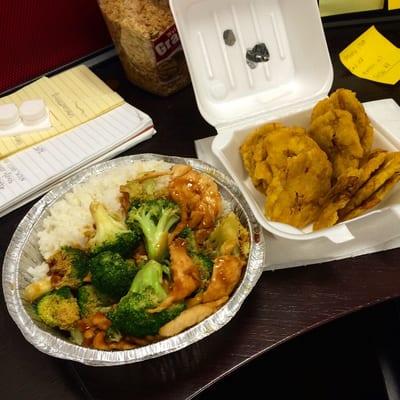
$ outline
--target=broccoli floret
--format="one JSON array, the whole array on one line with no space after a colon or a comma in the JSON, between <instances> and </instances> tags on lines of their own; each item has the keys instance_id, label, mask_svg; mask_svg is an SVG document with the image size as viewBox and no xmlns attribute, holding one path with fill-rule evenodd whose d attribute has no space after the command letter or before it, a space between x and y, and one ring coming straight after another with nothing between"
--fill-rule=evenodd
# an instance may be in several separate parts
<instances>
[{"instance_id":1,"label":"broccoli floret","mask_svg":"<svg viewBox=\"0 0 400 400\"><path fill-rule=\"evenodd\" d=\"M107 250L119 253L124 256L129 255L140 241L141 239L139 230L130 230L126 225L124 221L113 215L105 208L103 204L96 202L92 202L90 206L90 210L95 223L96 231L94 237L89 240L89 246L93 255Z\"/></svg>"},{"instance_id":2,"label":"broccoli floret","mask_svg":"<svg viewBox=\"0 0 400 400\"><path fill-rule=\"evenodd\" d=\"M80 313L83 318L86 318L94 314L99 311L103 312L110 306L115 302L108 296L101 293L92 285L86 285L79 288L77 295L78 304L80 309Z\"/></svg>"},{"instance_id":3,"label":"broccoli floret","mask_svg":"<svg viewBox=\"0 0 400 400\"><path fill-rule=\"evenodd\" d=\"M83 278L89 273L88 264L88 256L83 250L67 246L64 246L59 250L48 260L49 270L49 274L51 277L51 283L53 287L58 288L65 286L73 288L77 288L83 284Z\"/></svg>"},{"instance_id":4,"label":"broccoli floret","mask_svg":"<svg viewBox=\"0 0 400 400\"><path fill-rule=\"evenodd\" d=\"M217 225L212 232L205 243L205 247L209 255L212 257L227 255L232 255L246 259L248 255L250 246L249 241L249 233L243 226L237 216L232 212L231 212L221 218Z\"/></svg>"},{"instance_id":5,"label":"broccoli floret","mask_svg":"<svg viewBox=\"0 0 400 400\"><path fill-rule=\"evenodd\" d=\"M56 290L43 296L38 302L36 307L37 313L41 320L47 325L51 327L57 327L63 330L67 330L71 329L74 323L80 319L79 311L79 307L76 299L73 297L70 289L66 287L61 288Z\"/></svg>"},{"instance_id":6,"label":"broccoli floret","mask_svg":"<svg viewBox=\"0 0 400 400\"><path fill-rule=\"evenodd\" d=\"M114 298L118 299L127 293L131 283L138 270L134 261L132 260L124 260L120 254L109 251L105 251L93 257L90 261L90 270L92 277L92 285L101 292Z\"/></svg>"},{"instance_id":7,"label":"broccoli floret","mask_svg":"<svg viewBox=\"0 0 400 400\"><path fill-rule=\"evenodd\" d=\"M108 328L105 334L105 338L106 342L119 342L123 337L120 331L112 326Z\"/></svg>"},{"instance_id":8,"label":"broccoli floret","mask_svg":"<svg viewBox=\"0 0 400 400\"><path fill-rule=\"evenodd\" d=\"M175 304L160 312L156 313L151 313L146 311L155 307L168 296L162 285L162 265L151 259L137 274L134 279L127 295L122 298L115 309L109 315L113 327L124 334L140 337L157 334L161 326L173 319L183 311L185 307L184 303Z\"/></svg>"},{"instance_id":9,"label":"broccoli floret","mask_svg":"<svg viewBox=\"0 0 400 400\"><path fill-rule=\"evenodd\" d=\"M140 201L149 200L153 200L159 198L166 198L168 195L168 190L166 186L158 187L154 177L153 178L151 172L148 174L149 178L145 179L146 175L140 176L137 179L126 182L126 184L120 187L120 192L129 196L129 201L140 200Z\"/></svg>"},{"instance_id":10,"label":"broccoli floret","mask_svg":"<svg viewBox=\"0 0 400 400\"><path fill-rule=\"evenodd\" d=\"M179 221L180 217L180 207L175 203L166 199L157 199L140 202L133 202L128 214L127 222L130 227L138 226L143 234L147 254L150 260L155 260L161 262L168 256L168 233L175 223Z\"/></svg>"},{"instance_id":11,"label":"broccoli floret","mask_svg":"<svg viewBox=\"0 0 400 400\"><path fill-rule=\"evenodd\" d=\"M179 236L184 239L186 244L186 248L189 253L197 253L199 250L198 245L195 238L194 233L192 229L188 227L186 227L180 232Z\"/></svg>"},{"instance_id":12,"label":"broccoli floret","mask_svg":"<svg viewBox=\"0 0 400 400\"><path fill-rule=\"evenodd\" d=\"M211 277L213 269L213 261L206 255L202 253L195 253L191 255L190 255L195 264L198 266L200 273L201 284L201 288L202 288L206 287Z\"/></svg>"},{"instance_id":13,"label":"broccoli floret","mask_svg":"<svg viewBox=\"0 0 400 400\"><path fill-rule=\"evenodd\" d=\"M68 330L70 334L70 338L71 342L81 346L82 345L84 340L83 335L79 328L77 327L73 327L69 329Z\"/></svg>"},{"instance_id":14,"label":"broccoli floret","mask_svg":"<svg viewBox=\"0 0 400 400\"><path fill-rule=\"evenodd\" d=\"M189 227L185 227L181 232L179 236L185 240L186 248L189 255L198 267L200 272L201 284L201 288L203 288L207 285L212 274L213 268L213 263L212 259L201 250L196 241L193 230Z\"/></svg>"}]
</instances>

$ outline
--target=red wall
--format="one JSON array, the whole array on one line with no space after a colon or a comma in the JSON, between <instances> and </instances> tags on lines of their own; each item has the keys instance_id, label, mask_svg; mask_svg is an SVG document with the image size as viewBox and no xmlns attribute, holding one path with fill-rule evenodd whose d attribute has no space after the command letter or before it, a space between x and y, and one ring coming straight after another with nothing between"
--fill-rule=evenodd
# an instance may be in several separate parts
<instances>
[{"instance_id":1,"label":"red wall","mask_svg":"<svg viewBox=\"0 0 400 400\"><path fill-rule=\"evenodd\" d=\"M112 44L109 36L100 11L95 0L0 0L0 93L6 90L58 67Z\"/></svg>"}]
</instances>

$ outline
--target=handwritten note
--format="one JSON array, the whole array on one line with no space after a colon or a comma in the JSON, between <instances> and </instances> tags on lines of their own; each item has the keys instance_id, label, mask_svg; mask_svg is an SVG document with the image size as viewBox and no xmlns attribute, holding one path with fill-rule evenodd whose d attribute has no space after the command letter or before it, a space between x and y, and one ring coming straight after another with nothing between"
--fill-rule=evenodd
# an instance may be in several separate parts
<instances>
[{"instance_id":1,"label":"handwritten note","mask_svg":"<svg viewBox=\"0 0 400 400\"><path fill-rule=\"evenodd\" d=\"M388 0L388 8L389 10L393 10L400 9L400 0Z\"/></svg>"},{"instance_id":2,"label":"handwritten note","mask_svg":"<svg viewBox=\"0 0 400 400\"><path fill-rule=\"evenodd\" d=\"M382 83L395 85L400 79L400 49L395 46L382 35L372 26L345 49L339 55L342 63L355 75L362 78Z\"/></svg>"},{"instance_id":3,"label":"handwritten note","mask_svg":"<svg viewBox=\"0 0 400 400\"><path fill-rule=\"evenodd\" d=\"M18 151L34 145L42 141L76 127L113 109L123 103L123 99L84 65L81 65L49 78L43 77L12 94L0 99L0 105L12 102L18 106L25 100L40 98L44 100L49 110L53 128L17 136L0 137L0 160Z\"/></svg>"}]
</instances>

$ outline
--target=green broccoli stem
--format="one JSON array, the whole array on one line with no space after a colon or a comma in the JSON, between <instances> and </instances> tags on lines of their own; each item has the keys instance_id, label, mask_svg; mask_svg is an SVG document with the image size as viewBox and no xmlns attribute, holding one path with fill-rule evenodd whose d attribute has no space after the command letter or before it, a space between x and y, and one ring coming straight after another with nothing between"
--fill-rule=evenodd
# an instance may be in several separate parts
<instances>
[{"instance_id":1,"label":"green broccoli stem","mask_svg":"<svg viewBox=\"0 0 400 400\"><path fill-rule=\"evenodd\" d=\"M178 219L175 214L174 210L170 210L166 209L162 214L157 224L157 225L147 216L138 215L134 218L140 223L143 232L145 244L149 259L161 262L165 259L168 253L168 233L170 228L176 223Z\"/></svg>"},{"instance_id":2,"label":"green broccoli stem","mask_svg":"<svg viewBox=\"0 0 400 400\"><path fill-rule=\"evenodd\" d=\"M100 243L122 232L128 231L128 230L124 223L113 218L102 204L94 202L90 207L95 223L96 227L96 240Z\"/></svg>"},{"instance_id":3,"label":"green broccoli stem","mask_svg":"<svg viewBox=\"0 0 400 400\"><path fill-rule=\"evenodd\" d=\"M136 275L129 291L120 301L115 308L108 315L112 323L112 327L118 330L123 334L140 337L157 334L161 326L173 319L185 309L185 302L174 304L168 308L157 313L149 313L147 310L154 308L167 297L167 293L162 285L162 272L163 266L154 260L150 260L144 265Z\"/></svg>"},{"instance_id":4,"label":"green broccoli stem","mask_svg":"<svg viewBox=\"0 0 400 400\"><path fill-rule=\"evenodd\" d=\"M137 273L133 281L128 293L141 293L145 291L149 286L153 289L156 296L159 302L163 301L167 296L166 292L162 285L162 277L163 269L161 264L154 260L150 260Z\"/></svg>"},{"instance_id":5,"label":"green broccoli stem","mask_svg":"<svg viewBox=\"0 0 400 400\"><path fill-rule=\"evenodd\" d=\"M133 231L129 229L123 220L111 214L102 203L93 202L90 206L90 209L96 228L95 236L89 240L89 246L92 254L97 254L108 250L119 253L124 256L127 256L139 242L140 236L139 232Z\"/></svg>"}]
</instances>

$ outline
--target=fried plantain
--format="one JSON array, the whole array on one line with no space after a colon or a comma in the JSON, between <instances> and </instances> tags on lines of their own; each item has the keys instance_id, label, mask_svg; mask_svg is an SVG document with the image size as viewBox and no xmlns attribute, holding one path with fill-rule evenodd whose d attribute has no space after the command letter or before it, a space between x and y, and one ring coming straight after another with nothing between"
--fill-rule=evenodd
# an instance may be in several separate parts
<instances>
[{"instance_id":1,"label":"fried plantain","mask_svg":"<svg viewBox=\"0 0 400 400\"><path fill-rule=\"evenodd\" d=\"M339 213L339 220L349 219L348 216L350 212L362 205L366 200L376 192L390 179L396 174L400 172L400 152L396 152L394 153L386 153L384 162L378 170L372 175L369 178L357 191L350 201Z\"/></svg>"},{"instance_id":2,"label":"fried plantain","mask_svg":"<svg viewBox=\"0 0 400 400\"><path fill-rule=\"evenodd\" d=\"M400 172L397 172L389 178L378 190L357 207L352 210L341 218L341 221L343 221L355 218L363 214L368 210L374 207L380 203L389 193L396 183L400 181Z\"/></svg>"},{"instance_id":3,"label":"fried plantain","mask_svg":"<svg viewBox=\"0 0 400 400\"><path fill-rule=\"evenodd\" d=\"M284 127L279 123L270 123L261 126L252 131L240 147L240 152L244 166L246 170L251 178L254 185L258 190L264 191L272 177L271 173L265 161L268 155L263 142L265 138L269 133Z\"/></svg>"},{"instance_id":4,"label":"fried plantain","mask_svg":"<svg viewBox=\"0 0 400 400\"><path fill-rule=\"evenodd\" d=\"M360 161L364 155L364 151L361 145L357 130L350 113L346 111L335 109L327 112L315 118L312 122L309 131L310 136L316 141L323 151L327 153L329 159L332 163L333 169L333 177L337 179L348 170L354 168L358 168Z\"/></svg>"},{"instance_id":5,"label":"fried plantain","mask_svg":"<svg viewBox=\"0 0 400 400\"><path fill-rule=\"evenodd\" d=\"M286 165L273 165L273 179L270 184L267 191L267 197L265 205L265 215L272 220L289 224L299 228L303 228L315 220L320 212L321 208L319 201L330 188L330 183L332 171L332 167L325 153L317 146L313 148L302 152L296 155L286 158Z\"/></svg>"},{"instance_id":6,"label":"fried plantain","mask_svg":"<svg viewBox=\"0 0 400 400\"><path fill-rule=\"evenodd\" d=\"M314 231L335 225L339 218L338 211L342 209L346 206L357 189L359 185L361 171L357 169L352 169L345 174L340 176L336 183L328 193L322 203L322 210L313 226Z\"/></svg>"},{"instance_id":7,"label":"fried plantain","mask_svg":"<svg viewBox=\"0 0 400 400\"><path fill-rule=\"evenodd\" d=\"M372 146L373 138L373 129L363 106L358 100L354 92L347 89L338 89L328 98L317 103L312 112L311 119L312 123L317 118L329 111L336 110L346 110L351 114L358 133L361 145L363 148L365 153L369 153Z\"/></svg>"}]
</instances>

